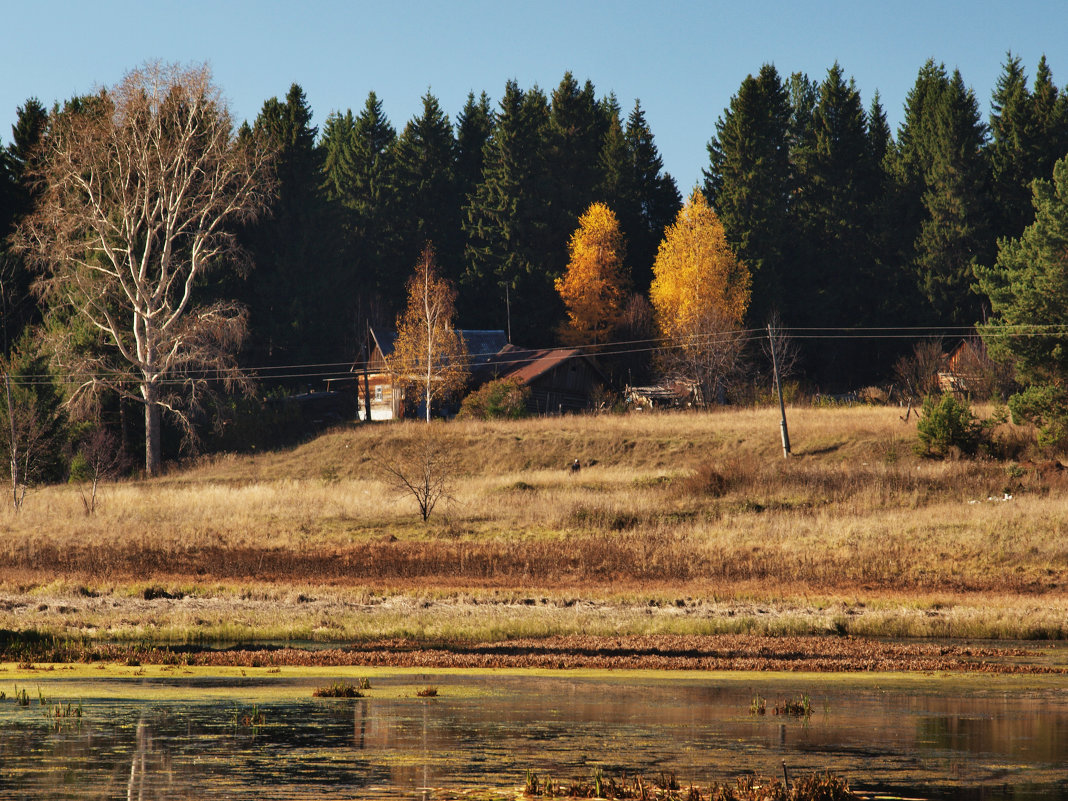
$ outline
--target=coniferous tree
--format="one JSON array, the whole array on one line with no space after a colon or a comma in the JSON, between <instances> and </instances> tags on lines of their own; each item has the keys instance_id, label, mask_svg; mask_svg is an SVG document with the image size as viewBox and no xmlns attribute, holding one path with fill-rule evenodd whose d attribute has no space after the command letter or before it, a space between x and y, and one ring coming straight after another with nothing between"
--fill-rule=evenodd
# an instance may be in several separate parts
<instances>
[{"instance_id":1,"label":"coniferous tree","mask_svg":"<svg viewBox=\"0 0 1068 801\"><path fill-rule=\"evenodd\" d=\"M355 118L349 109L343 114L335 111L327 116L319 146L321 152L323 176L322 188L329 200L341 203L355 182Z\"/></svg>"},{"instance_id":2,"label":"coniferous tree","mask_svg":"<svg viewBox=\"0 0 1068 801\"><path fill-rule=\"evenodd\" d=\"M911 243L911 251L904 254L905 265L912 270L925 306L918 312L916 322L947 324L972 324L981 316L981 298L972 293L974 265L989 259L994 241L990 224L989 173L984 149L986 133L973 92L966 88L958 71L949 77L944 67L929 60L922 68L906 102L905 115L895 150L896 210L902 241Z\"/></svg>"},{"instance_id":3,"label":"coniferous tree","mask_svg":"<svg viewBox=\"0 0 1068 801\"><path fill-rule=\"evenodd\" d=\"M632 280L637 291L644 292L652 280L654 263L658 247L666 229L674 222L682 204L682 199L673 176L663 170L663 162L654 140L654 136L639 102L635 100L635 105L628 118L625 135L632 159L634 200L638 210L638 220L622 227L628 244L629 261L632 267Z\"/></svg>"},{"instance_id":4,"label":"coniferous tree","mask_svg":"<svg viewBox=\"0 0 1068 801\"><path fill-rule=\"evenodd\" d=\"M891 170L894 142L878 92L875 92L868 116L868 147L871 166L870 231L870 268L873 285L872 294L866 299L871 325L886 326L899 325L910 319L911 312L918 304L917 290L909 272L901 268L904 263L894 211L895 207L896 187ZM894 360L883 358L881 362Z\"/></svg>"},{"instance_id":5,"label":"coniferous tree","mask_svg":"<svg viewBox=\"0 0 1068 801\"><path fill-rule=\"evenodd\" d=\"M715 135L708 145L710 164L705 173L705 193L722 222L728 238L738 255L750 268L753 278L753 293L749 318L756 323L763 322L773 310L786 311L788 298L786 284L789 268L790 237L789 204L792 192L789 137L791 112L789 94L774 66L765 63L756 77L748 75L717 122Z\"/></svg>"},{"instance_id":6,"label":"coniferous tree","mask_svg":"<svg viewBox=\"0 0 1068 801\"><path fill-rule=\"evenodd\" d=\"M955 71L944 89L938 116L939 136L935 159L927 178L923 202L926 213L916 245L916 265L922 291L932 307L934 321L968 325L980 319L983 305L980 297L971 291L975 282L974 265L988 261L993 252L994 238L991 230L988 166L984 150L986 129L981 120L977 102L971 90L966 88L959 71Z\"/></svg>"},{"instance_id":7,"label":"coniferous tree","mask_svg":"<svg viewBox=\"0 0 1068 801\"><path fill-rule=\"evenodd\" d=\"M472 91L468 96L464 107L458 116L456 126L456 160L455 167L458 195L461 206L466 206L482 178L483 163L485 146L493 131L494 119L488 95L483 91L477 101Z\"/></svg>"},{"instance_id":8,"label":"coniferous tree","mask_svg":"<svg viewBox=\"0 0 1068 801\"><path fill-rule=\"evenodd\" d=\"M988 150L990 159L992 187L997 215L995 230L1002 236L1016 237L1022 232L1032 214L1030 185L1035 176L1037 147L1033 100L1027 85L1027 78L1020 59L1009 52L991 101L990 129L991 140Z\"/></svg>"},{"instance_id":9,"label":"coniferous tree","mask_svg":"<svg viewBox=\"0 0 1068 801\"><path fill-rule=\"evenodd\" d=\"M465 210L466 266L461 294L467 318L481 327L507 327L516 340L530 345L546 341L546 333L558 317L559 299L552 300L552 277L545 256L549 221L545 203L547 180L545 140L550 111L544 94L536 88L524 93L515 81L507 82L492 134L485 147L482 179ZM509 314L510 307L516 309L517 314Z\"/></svg>"},{"instance_id":10,"label":"coniferous tree","mask_svg":"<svg viewBox=\"0 0 1068 801\"><path fill-rule=\"evenodd\" d=\"M35 193L28 179L28 171L33 165L34 152L46 132L48 120L47 109L35 98L31 98L18 108L16 122L12 127L12 143L5 149L0 149L0 355L8 355L25 330L41 321L41 313L31 291L33 275L24 259L9 247L7 239L21 218L29 212L34 203Z\"/></svg>"},{"instance_id":11,"label":"coniferous tree","mask_svg":"<svg viewBox=\"0 0 1068 801\"><path fill-rule=\"evenodd\" d=\"M410 120L395 144L395 174L397 197L397 222L400 232L400 257L404 262L413 263L429 242L435 247L439 273L450 280L459 275L462 258L462 240L460 230L460 204L454 165L456 148L451 122L433 95L428 92L423 98L423 114Z\"/></svg>"},{"instance_id":12,"label":"coniferous tree","mask_svg":"<svg viewBox=\"0 0 1068 801\"><path fill-rule=\"evenodd\" d=\"M611 208L617 210L617 215L626 230L627 225L622 222L630 212L630 207L634 206L633 219L638 218L632 153L623 128L621 108L615 95L611 94L600 103L606 119L606 128L600 151L598 155L599 181L596 191L597 197Z\"/></svg>"},{"instance_id":13,"label":"coniferous tree","mask_svg":"<svg viewBox=\"0 0 1068 801\"><path fill-rule=\"evenodd\" d=\"M272 204L271 217L253 225L244 237L255 271L250 280L227 287L227 296L244 300L249 309L251 361L256 364L333 361L346 355L353 336L342 326L346 313L337 284L336 264L331 257L336 251L331 227L325 225L325 200L321 187L321 152L315 147L317 128L311 124L312 113L301 86L293 84L283 101L274 97L265 102L253 125L252 136L275 154L274 163L278 192Z\"/></svg>"},{"instance_id":14,"label":"coniferous tree","mask_svg":"<svg viewBox=\"0 0 1068 801\"><path fill-rule=\"evenodd\" d=\"M398 304L403 296L405 275L398 266L398 252L394 155L395 131L385 115L380 101L372 90L368 96L363 110L354 118L351 112L330 115L324 127L324 181L329 198L335 203L346 236L345 257L347 268L355 278L352 282L365 297L373 295Z\"/></svg>"},{"instance_id":15,"label":"coniferous tree","mask_svg":"<svg viewBox=\"0 0 1068 801\"><path fill-rule=\"evenodd\" d=\"M547 198L551 212L549 234L551 241L559 244L553 257L555 273L561 272L567 260L566 247L568 238L577 225L578 218L594 200L600 179L599 157L608 123L596 98L593 84L588 80L581 88L571 73L567 71L551 97L551 110L547 135L546 167L551 184L551 196Z\"/></svg>"},{"instance_id":16,"label":"coniferous tree","mask_svg":"<svg viewBox=\"0 0 1068 801\"><path fill-rule=\"evenodd\" d=\"M1058 90L1052 79L1052 75L1044 55L1040 59L1037 70L1032 93L1033 101L1033 116L1036 132L1038 152L1035 167L1036 177L1046 180L1052 175L1054 164L1068 152L1068 93Z\"/></svg>"},{"instance_id":17,"label":"coniferous tree","mask_svg":"<svg viewBox=\"0 0 1068 801\"><path fill-rule=\"evenodd\" d=\"M863 302L871 290L870 281L869 215L874 167L872 163L866 116L853 81L846 82L841 67L835 63L819 87L818 99L810 117L812 127L793 156L799 190L796 213L811 259L797 275L801 280L795 287L794 298L804 298L803 321L810 325L856 325L868 322L860 317L868 307Z\"/></svg>"},{"instance_id":18,"label":"coniferous tree","mask_svg":"<svg viewBox=\"0 0 1068 801\"><path fill-rule=\"evenodd\" d=\"M883 287L878 286L873 268L873 207L878 187L878 166L874 161L868 124L859 93L852 80L846 81L840 65L834 64L819 87L817 101L810 117L811 130L803 136L793 156L798 188L792 210L803 258L793 272L794 282L790 295L795 305L791 319L804 327L836 326L847 327L871 325ZM823 339L810 348L813 369L822 377L861 373L871 362L867 343L853 341L831 344Z\"/></svg>"},{"instance_id":19,"label":"coniferous tree","mask_svg":"<svg viewBox=\"0 0 1068 801\"><path fill-rule=\"evenodd\" d=\"M1052 181L1038 179L1033 185L1034 221L1018 239L1000 239L997 259L992 267L978 267L976 272L982 291L990 298L993 314L992 324L982 332L994 357L1012 361L1021 380L1057 384L1063 388L1068 380L1068 353L1061 328L1068 317L1068 201L1068 155L1055 165Z\"/></svg>"}]
</instances>

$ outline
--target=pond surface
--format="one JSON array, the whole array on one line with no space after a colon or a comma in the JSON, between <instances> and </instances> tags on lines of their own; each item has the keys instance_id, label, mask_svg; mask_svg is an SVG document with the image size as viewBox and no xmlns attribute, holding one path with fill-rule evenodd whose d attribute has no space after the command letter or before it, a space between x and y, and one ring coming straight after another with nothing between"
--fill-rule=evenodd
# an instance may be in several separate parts
<instances>
[{"instance_id":1,"label":"pond surface","mask_svg":"<svg viewBox=\"0 0 1068 801\"><path fill-rule=\"evenodd\" d=\"M784 762L791 774L830 770L846 777L858 792L938 799L1058 799L1068 797L1068 680L1064 677L727 674L417 672L340 670L317 677L276 675L61 678L59 672L0 682L0 798L274 799L289 798L431 798L473 787L499 788L506 797L523 784L526 769L560 780L589 779L598 768L608 775L673 773L683 785L730 781L746 772L781 777ZM372 686L361 699L315 699L311 690L341 678L351 681L369 675ZM777 701L810 697L814 714L806 719L771 714ZM59 702L81 704L82 717L47 718L45 712ZM755 695L767 699L767 715L749 714ZM15 683L29 691L29 707L12 700ZM415 690L430 685L439 690L436 698L416 698Z\"/></svg>"}]
</instances>

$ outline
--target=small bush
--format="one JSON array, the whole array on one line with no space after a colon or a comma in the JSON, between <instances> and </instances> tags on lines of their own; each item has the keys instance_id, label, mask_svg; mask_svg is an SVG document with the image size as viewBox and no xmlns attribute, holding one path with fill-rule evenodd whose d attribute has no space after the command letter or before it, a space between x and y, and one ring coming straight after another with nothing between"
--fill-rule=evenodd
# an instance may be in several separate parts
<instances>
[{"instance_id":1,"label":"small bush","mask_svg":"<svg viewBox=\"0 0 1068 801\"><path fill-rule=\"evenodd\" d=\"M919 440L926 452L938 456L947 456L954 448L965 454L974 454L982 442L983 426L974 416L967 401L958 401L952 394L945 394L940 399L935 396L927 396L924 400L917 426Z\"/></svg>"},{"instance_id":2,"label":"small bush","mask_svg":"<svg viewBox=\"0 0 1068 801\"><path fill-rule=\"evenodd\" d=\"M518 419L527 416L527 402L530 396L530 389L517 379L498 379L489 382L479 389L471 393L464 399L458 416L463 419Z\"/></svg>"},{"instance_id":3,"label":"small bush","mask_svg":"<svg viewBox=\"0 0 1068 801\"><path fill-rule=\"evenodd\" d=\"M752 481L754 472L750 466L737 459L727 459L717 465L707 460L694 466L692 473L672 481L672 485L680 495L696 497L722 497L734 488Z\"/></svg>"},{"instance_id":4,"label":"small bush","mask_svg":"<svg viewBox=\"0 0 1068 801\"><path fill-rule=\"evenodd\" d=\"M340 681L330 685L316 688L313 692L313 697L334 698L358 698L362 697L362 693L358 690L356 686L344 681Z\"/></svg>"},{"instance_id":5,"label":"small bush","mask_svg":"<svg viewBox=\"0 0 1068 801\"><path fill-rule=\"evenodd\" d=\"M1068 444L1068 394L1063 388L1051 385L1034 385L1010 397L1008 404L1013 423L1018 424L1025 422L1035 425L1038 430L1037 443L1041 448L1064 449Z\"/></svg>"}]
</instances>

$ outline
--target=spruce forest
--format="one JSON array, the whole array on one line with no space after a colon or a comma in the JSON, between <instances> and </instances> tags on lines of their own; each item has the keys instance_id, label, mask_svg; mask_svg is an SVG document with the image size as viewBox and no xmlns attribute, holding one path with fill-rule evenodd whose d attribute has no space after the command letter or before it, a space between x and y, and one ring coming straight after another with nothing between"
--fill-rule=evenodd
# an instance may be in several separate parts
<instances>
[{"instance_id":1,"label":"spruce forest","mask_svg":"<svg viewBox=\"0 0 1068 801\"><path fill-rule=\"evenodd\" d=\"M742 82L708 138L708 161L698 187L682 185L664 170L651 126L639 101L630 108L567 73L552 92L508 81L498 99L472 93L454 118L428 90L420 114L400 125L387 119L374 91L357 110L333 110L318 128L300 85L264 102L258 117L237 127L235 140L271 153L261 212L235 220L237 269L214 270L195 280L199 301L232 310L248 328L235 362L254 397L320 385L323 376L344 373L362 357L368 327L390 329L405 306L405 285L429 243L440 275L455 287L458 329L506 329L520 346L595 345L605 354L626 351L608 371L620 384L655 380L663 366L654 353L671 347L649 301L659 247L687 202L708 205L748 283L728 316L732 333L756 332L772 322L792 335L793 380L812 391L839 392L891 380L902 356L918 357L923 337L1044 324L1059 327L1048 336L988 337L990 353L1006 372L1008 392L1032 383L1058 387L1068 368L1058 337L1068 308L1064 255L1068 205L1068 92L1058 87L1044 57L1033 70L1009 53L992 94L988 119L964 77L933 60L923 64L904 103L903 123L892 132L879 94L867 98L837 62L819 79L765 65ZM19 108L11 143L0 154L0 332L5 368L19 392L32 394L38 411L59 413L78 376L56 365L52 345L92 352L108 344L44 287L43 272L14 236L46 191L34 162L65 116L89 113L100 98L88 95L47 106L34 97ZM565 302L566 273L581 243L576 231L588 213L610 228L613 245L611 317L580 324ZM79 414L111 424L137 412L115 391ZM738 349L757 349L735 383L716 390L719 401L743 397L737 386L765 369L759 343L739 336ZM220 414L238 414L245 397L228 387ZM59 476L59 465L44 465L42 475Z\"/></svg>"}]
</instances>

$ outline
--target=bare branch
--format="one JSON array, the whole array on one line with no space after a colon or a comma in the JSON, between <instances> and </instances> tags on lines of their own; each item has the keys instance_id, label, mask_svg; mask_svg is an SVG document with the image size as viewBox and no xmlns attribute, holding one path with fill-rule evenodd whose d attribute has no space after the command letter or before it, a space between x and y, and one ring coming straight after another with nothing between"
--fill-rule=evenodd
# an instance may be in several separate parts
<instances>
[{"instance_id":1,"label":"bare branch","mask_svg":"<svg viewBox=\"0 0 1068 801\"><path fill-rule=\"evenodd\" d=\"M119 85L53 113L37 176L43 188L38 204L16 233L16 245L33 259L41 272L37 290L54 304L67 305L106 337L98 349L57 348L83 396L106 389L140 397L146 405L146 467L152 475L160 469L158 409L165 409L188 432L192 432L191 417L218 382L233 387L244 384L233 356L245 335L245 314L232 303L197 309L195 300L202 275L217 265L241 257L232 228L265 212L273 187L268 154L236 139L229 113L206 66L189 68L153 62L129 73Z\"/></svg>"}]
</instances>

